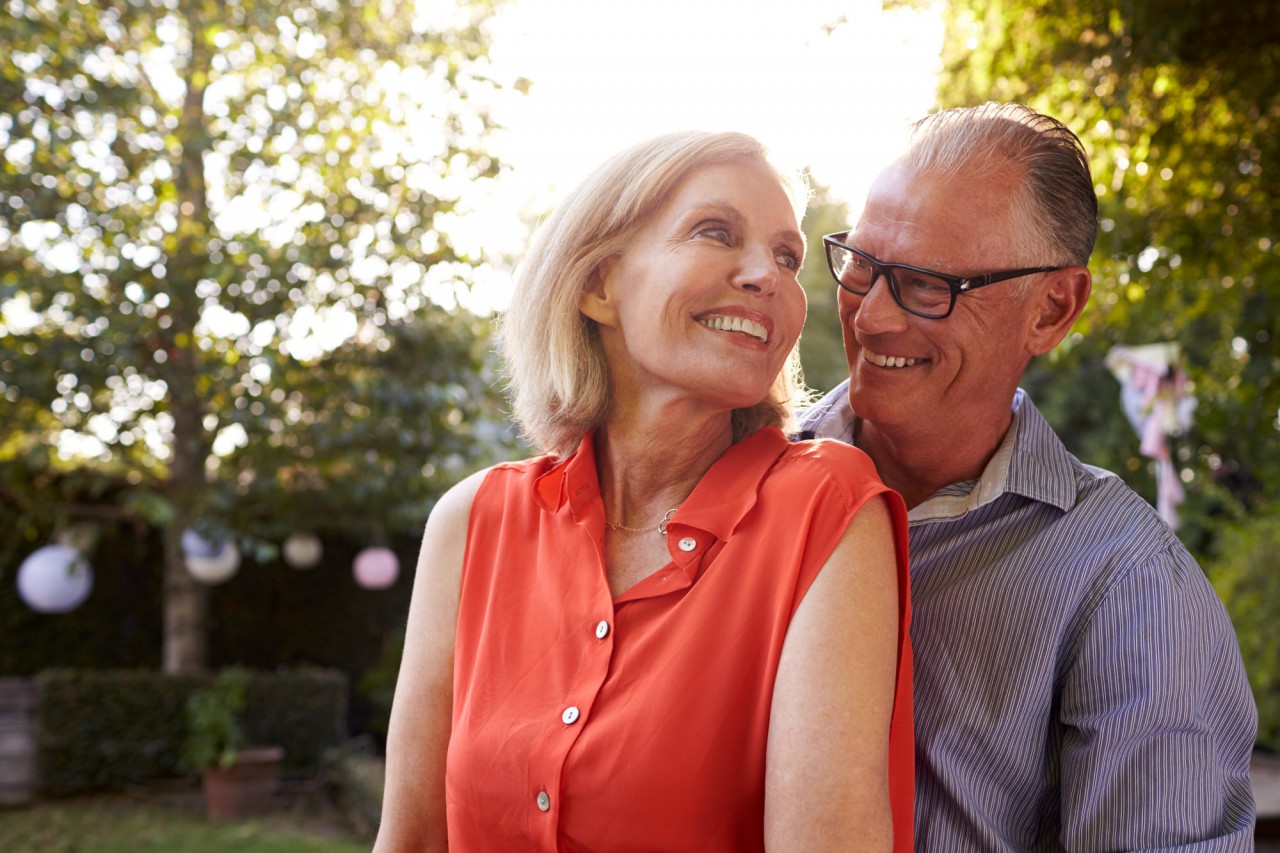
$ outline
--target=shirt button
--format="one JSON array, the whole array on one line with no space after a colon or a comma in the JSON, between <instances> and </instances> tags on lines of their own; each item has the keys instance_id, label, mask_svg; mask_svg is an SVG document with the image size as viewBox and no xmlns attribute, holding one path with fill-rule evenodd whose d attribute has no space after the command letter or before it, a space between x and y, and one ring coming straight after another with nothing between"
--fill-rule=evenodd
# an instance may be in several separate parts
<instances>
[{"instance_id":1,"label":"shirt button","mask_svg":"<svg viewBox=\"0 0 1280 853\"><path fill-rule=\"evenodd\" d=\"M678 541L678 548L684 552L690 552L696 549L697 545L697 541L692 537L684 537Z\"/></svg>"},{"instance_id":2,"label":"shirt button","mask_svg":"<svg viewBox=\"0 0 1280 853\"><path fill-rule=\"evenodd\" d=\"M536 798L537 807L544 812L549 811L551 803L549 795L544 791L539 791Z\"/></svg>"},{"instance_id":3,"label":"shirt button","mask_svg":"<svg viewBox=\"0 0 1280 853\"><path fill-rule=\"evenodd\" d=\"M609 633L610 629L609 622L602 620L597 625L595 629L595 634L598 639L604 639Z\"/></svg>"},{"instance_id":4,"label":"shirt button","mask_svg":"<svg viewBox=\"0 0 1280 853\"><path fill-rule=\"evenodd\" d=\"M580 715L579 709L575 706L569 706L562 712L562 720L564 724L569 725L577 721Z\"/></svg>"}]
</instances>

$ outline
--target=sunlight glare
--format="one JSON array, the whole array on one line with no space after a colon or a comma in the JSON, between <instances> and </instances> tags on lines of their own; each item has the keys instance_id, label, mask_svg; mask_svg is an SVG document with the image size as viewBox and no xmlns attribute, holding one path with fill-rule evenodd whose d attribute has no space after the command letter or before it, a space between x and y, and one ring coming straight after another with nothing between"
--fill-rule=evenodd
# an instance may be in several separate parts
<instances>
[{"instance_id":1,"label":"sunlight glare","mask_svg":"<svg viewBox=\"0 0 1280 853\"><path fill-rule=\"evenodd\" d=\"M907 123L933 110L943 28L938 6L882 12L880 0L703 0L660 0L642 5L613 0L516 0L494 18L491 58L498 79L532 81L528 96L507 98L495 113L503 127L490 146L509 168L500 178L468 195L450 232L459 244L517 257L529 235L529 226L596 165L618 150L656 134L677 129L740 130L759 137L785 166L805 170L856 214L874 175L887 160ZM504 299L496 293L490 301L499 309Z\"/></svg>"}]
</instances>

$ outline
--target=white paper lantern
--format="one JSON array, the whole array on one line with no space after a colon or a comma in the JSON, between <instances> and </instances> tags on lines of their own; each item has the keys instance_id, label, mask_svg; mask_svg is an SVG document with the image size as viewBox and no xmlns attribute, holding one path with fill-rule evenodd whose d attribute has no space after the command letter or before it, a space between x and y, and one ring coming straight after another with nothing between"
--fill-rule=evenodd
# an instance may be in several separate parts
<instances>
[{"instance_id":1,"label":"white paper lantern","mask_svg":"<svg viewBox=\"0 0 1280 853\"><path fill-rule=\"evenodd\" d=\"M66 545L47 545L36 550L24 560L19 569L17 580L18 592L23 601L35 611L43 613L65 613L78 607L87 597L92 589L93 573L88 563L78 551Z\"/></svg>"},{"instance_id":2,"label":"white paper lantern","mask_svg":"<svg viewBox=\"0 0 1280 853\"><path fill-rule=\"evenodd\" d=\"M218 546L212 557L188 553L185 557L185 565L192 576L199 582L210 585L220 584L234 575L238 569L241 557L238 548L234 542L225 542Z\"/></svg>"},{"instance_id":3,"label":"white paper lantern","mask_svg":"<svg viewBox=\"0 0 1280 853\"><path fill-rule=\"evenodd\" d=\"M353 566L353 574L358 584L367 589L383 589L393 585L398 576L399 564L398 558L390 549L379 546L373 546L364 549L356 555Z\"/></svg>"},{"instance_id":4,"label":"white paper lantern","mask_svg":"<svg viewBox=\"0 0 1280 853\"><path fill-rule=\"evenodd\" d=\"M322 543L318 537L310 533L299 532L289 535L283 544L283 556L286 563L295 569L303 570L312 568L319 563L323 553Z\"/></svg>"},{"instance_id":5,"label":"white paper lantern","mask_svg":"<svg viewBox=\"0 0 1280 853\"><path fill-rule=\"evenodd\" d=\"M183 532L181 539L181 548L185 557L211 558L215 557L220 553L221 547L220 543L207 539L194 529L188 529Z\"/></svg>"}]
</instances>

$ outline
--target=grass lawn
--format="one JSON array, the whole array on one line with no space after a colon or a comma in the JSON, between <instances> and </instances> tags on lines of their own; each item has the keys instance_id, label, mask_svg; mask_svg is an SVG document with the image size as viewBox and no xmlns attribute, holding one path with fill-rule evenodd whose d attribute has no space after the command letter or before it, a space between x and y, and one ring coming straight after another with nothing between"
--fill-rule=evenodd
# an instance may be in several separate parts
<instances>
[{"instance_id":1,"label":"grass lawn","mask_svg":"<svg viewBox=\"0 0 1280 853\"><path fill-rule=\"evenodd\" d=\"M119 794L46 801L27 807L0 810L0 851L7 853L136 853L143 850L158 853L290 853L315 850L324 853L368 853L372 843L360 839L333 808L327 805L319 794L280 800L279 808L262 817L236 823L212 823L205 815L198 791L179 793Z\"/></svg>"}]
</instances>

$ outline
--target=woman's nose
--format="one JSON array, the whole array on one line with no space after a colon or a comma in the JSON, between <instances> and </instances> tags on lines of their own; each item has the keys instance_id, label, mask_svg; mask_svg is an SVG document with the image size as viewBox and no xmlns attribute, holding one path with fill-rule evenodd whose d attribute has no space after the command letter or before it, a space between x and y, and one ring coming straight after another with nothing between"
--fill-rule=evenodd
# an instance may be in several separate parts
<instances>
[{"instance_id":1,"label":"woman's nose","mask_svg":"<svg viewBox=\"0 0 1280 853\"><path fill-rule=\"evenodd\" d=\"M776 291L780 273L778 263L772 248L767 246L747 246L742 251L743 256L741 266L735 278L735 287L760 295L769 295Z\"/></svg>"}]
</instances>

